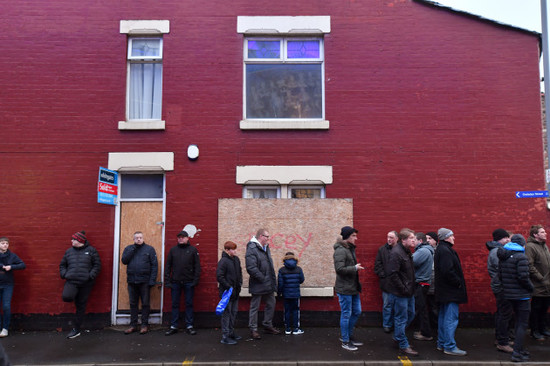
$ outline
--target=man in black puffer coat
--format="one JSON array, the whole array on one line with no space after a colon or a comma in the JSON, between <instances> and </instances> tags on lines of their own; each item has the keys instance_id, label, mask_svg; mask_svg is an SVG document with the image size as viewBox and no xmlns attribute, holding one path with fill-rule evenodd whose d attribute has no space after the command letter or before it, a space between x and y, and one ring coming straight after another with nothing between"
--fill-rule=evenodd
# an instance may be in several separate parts
<instances>
[{"instance_id":1,"label":"man in black puffer coat","mask_svg":"<svg viewBox=\"0 0 550 366\"><path fill-rule=\"evenodd\" d=\"M511 360L514 362L523 362L529 360L529 353L524 350L523 346L530 313L530 300L534 287L530 280L529 265L529 261L525 254L525 240L521 234L516 234L511 237L511 242L498 249L497 254L499 261L499 270L498 277L500 281L503 297L509 301L512 305L516 320L515 333L515 340Z\"/></svg>"},{"instance_id":2,"label":"man in black puffer coat","mask_svg":"<svg viewBox=\"0 0 550 366\"><path fill-rule=\"evenodd\" d=\"M87 302L96 278L100 272L101 266L100 258L96 249L89 245L84 231L75 233L72 237L72 247L66 250L59 267L61 278L66 280L62 295L63 302L75 302L76 312L73 324L73 328L66 337L72 339L81 335L80 331L84 318Z\"/></svg>"}]
</instances>

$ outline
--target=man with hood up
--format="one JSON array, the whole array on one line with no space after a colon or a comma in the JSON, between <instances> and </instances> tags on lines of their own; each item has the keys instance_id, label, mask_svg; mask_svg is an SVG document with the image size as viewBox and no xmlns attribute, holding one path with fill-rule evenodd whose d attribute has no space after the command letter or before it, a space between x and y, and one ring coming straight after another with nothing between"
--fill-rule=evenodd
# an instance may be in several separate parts
<instances>
[{"instance_id":1,"label":"man with hood up","mask_svg":"<svg viewBox=\"0 0 550 366\"><path fill-rule=\"evenodd\" d=\"M515 332L515 340L511 360L514 362L524 362L529 360L529 353L525 350L523 346L530 313L530 300L534 287L530 280L529 267L529 263L528 259L524 253L526 242L522 235L516 234L512 236L510 242L497 250L497 254L500 261L499 271L497 276L500 281L502 292L502 297L510 302L516 319Z\"/></svg>"},{"instance_id":2,"label":"man with hood up","mask_svg":"<svg viewBox=\"0 0 550 366\"><path fill-rule=\"evenodd\" d=\"M265 304L263 324L265 333L277 335L281 332L273 326L272 322L274 314L276 301L275 294L277 287L275 271L268 243L270 236L267 230L262 228L258 230L255 236L248 242L245 257L246 271L250 275L249 282L249 291L252 296L250 301L249 320L249 326L251 333L251 338L255 340L261 339L258 329L258 313L262 300Z\"/></svg>"},{"instance_id":3,"label":"man with hood up","mask_svg":"<svg viewBox=\"0 0 550 366\"><path fill-rule=\"evenodd\" d=\"M511 303L503 297L500 281L493 280L499 273L499 260L497 256L497 251L510 241L510 236L508 232L502 228L497 228L492 234L493 240L486 243L486 247L490 251L488 256L487 267L489 275L491 279L491 288L496 300L495 327L495 336L497 343L496 347L500 351L508 353L512 353L512 348L509 344L509 329L513 314Z\"/></svg>"},{"instance_id":4,"label":"man with hood up","mask_svg":"<svg viewBox=\"0 0 550 366\"><path fill-rule=\"evenodd\" d=\"M334 252L333 257L336 274L335 291L338 297L341 310L340 323L342 348L351 351L357 350L363 343L354 339L353 334L354 327L361 313L361 305L360 298L361 286L359 279L358 271L364 269L357 261L355 250L358 231L351 226L346 226L341 229L340 237L334 245Z\"/></svg>"}]
</instances>

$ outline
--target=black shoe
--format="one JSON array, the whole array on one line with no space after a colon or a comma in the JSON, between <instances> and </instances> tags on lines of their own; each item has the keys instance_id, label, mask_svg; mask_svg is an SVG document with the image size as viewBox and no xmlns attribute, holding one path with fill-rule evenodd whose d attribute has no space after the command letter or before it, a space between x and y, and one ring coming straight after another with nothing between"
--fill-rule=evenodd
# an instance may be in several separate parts
<instances>
[{"instance_id":1,"label":"black shoe","mask_svg":"<svg viewBox=\"0 0 550 366\"><path fill-rule=\"evenodd\" d=\"M391 332L391 328L389 327L383 327L383 331L386 333L390 333Z\"/></svg>"},{"instance_id":2,"label":"black shoe","mask_svg":"<svg viewBox=\"0 0 550 366\"><path fill-rule=\"evenodd\" d=\"M545 339L545 338L542 334L537 331L533 331L532 330L531 335L535 340L540 341L544 341Z\"/></svg>"},{"instance_id":3,"label":"black shoe","mask_svg":"<svg viewBox=\"0 0 550 366\"><path fill-rule=\"evenodd\" d=\"M172 327L167 331L165 332L165 336L169 336L177 333L178 331L178 329L176 328L172 328Z\"/></svg>"},{"instance_id":4,"label":"black shoe","mask_svg":"<svg viewBox=\"0 0 550 366\"><path fill-rule=\"evenodd\" d=\"M78 330L74 328L68 333L67 338L69 339L73 339L81 335L81 332Z\"/></svg>"},{"instance_id":5,"label":"black shoe","mask_svg":"<svg viewBox=\"0 0 550 366\"><path fill-rule=\"evenodd\" d=\"M550 337L550 331L549 331L545 329L546 330L541 331L540 334L546 337Z\"/></svg>"},{"instance_id":6,"label":"black shoe","mask_svg":"<svg viewBox=\"0 0 550 366\"><path fill-rule=\"evenodd\" d=\"M529 355L524 354L515 352L513 352L511 357L511 361L514 362L525 362L529 361Z\"/></svg>"},{"instance_id":7,"label":"black shoe","mask_svg":"<svg viewBox=\"0 0 550 366\"><path fill-rule=\"evenodd\" d=\"M196 335L197 333L194 329L193 327L188 327L186 330L186 332L190 335Z\"/></svg>"},{"instance_id":8,"label":"black shoe","mask_svg":"<svg viewBox=\"0 0 550 366\"><path fill-rule=\"evenodd\" d=\"M220 342L220 343L229 345L233 345L237 344L237 341L234 339L229 337L225 338L224 336Z\"/></svg>"}]
</instances>

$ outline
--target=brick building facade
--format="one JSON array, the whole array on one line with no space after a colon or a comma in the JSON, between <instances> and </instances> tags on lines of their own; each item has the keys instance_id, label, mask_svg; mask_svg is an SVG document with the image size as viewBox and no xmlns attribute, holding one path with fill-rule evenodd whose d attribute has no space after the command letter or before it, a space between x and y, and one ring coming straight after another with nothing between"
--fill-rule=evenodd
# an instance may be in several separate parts
<instances>
[{"instance_id":1,"label":"brick building facade","mask_svg":"<svg viewBox=\"0 0 550 366\"><path fill-rule=\"evenodd\" d=\"M27 264L27 269L17 274L13 307L15 327L56 327L73 306L62 303L58 265L73 233L83 229L102 257L103 267L87 309L99 326L124 320L116 315L120 248L132 242L124 232L125 209L97 203L97 178L99 166L117 170L124 181L143 174L160 177L160 197L146 197L148 202L160 202L160 220L154 220L159 235L160 259L175 243L175 235L188 223L202 229L192 242L199 247L203 269L195 303L197 311L207 325L218 298L214 271L218 258L218 199L273 194L281 198L311 194L318 197L353 199L353 225L359 230L358 259L368 268L362 275L364 308L373 322L381 308L380 292L372 269L377 248L385 242L386 232L406 227L425 232L444 226L454 230L471 300L461 310L474 316L494 311L486 268L486 242L497 226L527 235L530 225L548 221L545 199L515 199L514 191L545 189L539 81L539 35L449 11L418 1L403 0L365 1L210 1L203 3L188 1L120 2L51 0L1 3L4 52L0 55L2 90L0 101L1 132L0 163L2 175L0 234L12 238L12 248ZM339 310L334 296L313 296L302 299L304 316ZM158 291L164 313L169 311L169 292ZM326 256L330 258L338 227L326 241ZM198 146L199 158L188 158L189 144ZM298 171L286 181L282 177L296 166ZM266 178L261 173L266 165L274 176ZM239 182L239 169L252 175ZM248 309L248 298L242 298L240 310ZM127 207L140 200L130 194ZM149 94L150 109L143 108Z\"/></svg>"}]
</instances>

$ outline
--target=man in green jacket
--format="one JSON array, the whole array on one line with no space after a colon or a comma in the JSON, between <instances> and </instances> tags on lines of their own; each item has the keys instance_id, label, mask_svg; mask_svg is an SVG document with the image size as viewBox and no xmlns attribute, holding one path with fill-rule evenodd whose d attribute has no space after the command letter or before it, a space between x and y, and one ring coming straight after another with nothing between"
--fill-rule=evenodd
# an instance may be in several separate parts
<instances>
[{"instance_id":1,"label":"man in green jacket","mask_svg":"<svg viewBox=\"0 0 550 366\"><path fill-rule=\"evenodd\" d=\"M542 225L533 225L530 230L530 234L525 249L525 253L529 261L529 266L530 278L533 284L534 288L531 304L530 324L531 336L535 339L541 341L550 336L550 331L546 330L545 317L550 304L550 253L546 243L546 231Z\"/></svg>"},{"instance_id":2,"label":"man in green jacket","mask_svg":"<svg viewBox=\"0 0 550 366\"><path fill-rule=\"evenodd\" d=\"M357 230L350 226L346 226L341 229L341 237L334 246L334 254L333 256L336 275L335 291L338 297L341 310L341 314L340 321L342 348L351 351L357 350L363 343L356 340L352 337L354 327L361 313L361 304L360 299L361 285L359 281L358 271L364 269L357 261L355 251L356 247L355 242L357 239Z\"/></svg>"}]
</instances>

